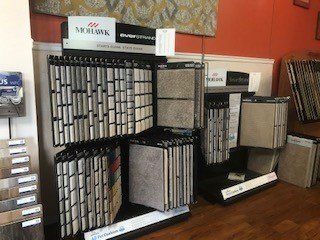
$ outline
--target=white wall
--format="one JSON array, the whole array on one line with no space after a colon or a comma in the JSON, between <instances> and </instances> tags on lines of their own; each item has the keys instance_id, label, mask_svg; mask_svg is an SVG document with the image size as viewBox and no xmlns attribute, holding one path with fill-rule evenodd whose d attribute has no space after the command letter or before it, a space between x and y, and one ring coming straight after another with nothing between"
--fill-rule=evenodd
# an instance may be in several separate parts
<instances>
[{"instance_id":1,"label":"white wall","mask_svg":"<svg viewBox=\"0 0 320 240\"><path fill-rule=\"evenodd\" d=\"M41 161L40 165L42 190L44 194L42 195L43 207L45 214L45 223L48 224L56 222L58 210L56 200L57 199L55 187L54 155L63 149L61 148L54 148L53 145L51 130L52 127L51 122L51 110L49 94L49 83L47 69L47 55L61 55L61 44L42 44L34 43L34 52L33 50L34 60L35 81L37 100L36 98L38 120L39 142L39 154Z\"/></svg>"},{"instance_id":2,"label":"white wall","mask_svg":"<svg viewBox=\"0 0 320 240\"><path fill-rule=\"evenodd\" d=\"M225 69L229 71L236 71L249 73L252 72L261 72L261 79L260 83L259 90L255 95L262 96L271 96L272 86L274 59L256 58L243 57L229 56L209 55L205 55L204 62L209 62L209 67L217 68L221 68Z\"/></svg>"},{"instance_id":3,"label":"white wall","mask_svg":"<svg viewBox=\"0 0 320 240\"><path fill-rule=\"evenodd\" d=\"M12 118L12 138L23 137L27 137L31 139L30 145L29 149L31 153L32 172L36 172L39 166L38 147L38 139L37 124L35 100L35 91L32 49L33 41L31 37L29 7L29 0L0 0L0 20L1 24L0 31L0 71L13 71L22 72L26 104L26 117ZM0 119L0 139L8 139L9 135L8 123L8 119Z\"/></svg>"}]
</instances>

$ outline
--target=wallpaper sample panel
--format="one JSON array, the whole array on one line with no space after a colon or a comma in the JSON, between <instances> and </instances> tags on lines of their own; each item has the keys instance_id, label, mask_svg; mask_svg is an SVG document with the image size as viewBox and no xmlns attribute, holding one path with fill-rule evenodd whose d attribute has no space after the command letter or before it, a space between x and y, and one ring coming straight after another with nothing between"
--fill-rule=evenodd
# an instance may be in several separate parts
<instances>
[{"instance_id":1,"label":"wallpaper sample panel","mask_svg":"<svg viewBox=\"0 0 320 240\"><path fill-rule=\"evenodd\" d=\"M200 35L215 36L217 25L217 18L218 4L219 0L137 0L133 1L129 0L32 0L34 12L42 13L61 16L106 16L116 18L118 22L155 28L166 28L175 27L178 32Z\"/></svg>"}]
</instances>

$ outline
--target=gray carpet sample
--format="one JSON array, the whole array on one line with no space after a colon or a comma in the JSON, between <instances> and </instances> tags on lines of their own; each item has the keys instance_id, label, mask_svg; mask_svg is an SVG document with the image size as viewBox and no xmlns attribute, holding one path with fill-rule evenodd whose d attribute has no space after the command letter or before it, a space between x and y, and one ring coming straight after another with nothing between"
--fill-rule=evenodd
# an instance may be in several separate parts
<instances>
[{"instance_id":1,"label":"gray carpet sample","mask_svg":"<svg viewBox=\"0 0 320 240\"><path fill-rule=\"evenodd\" d=\"M140 145L132 144L131 143L129 157L130 155L129 164L129 201L133 203L139 204L157 209L157 210L164 211L164 189L163 184L164 180L163 165L163 149L161 148Z\"/></svg>"}]
</instances>

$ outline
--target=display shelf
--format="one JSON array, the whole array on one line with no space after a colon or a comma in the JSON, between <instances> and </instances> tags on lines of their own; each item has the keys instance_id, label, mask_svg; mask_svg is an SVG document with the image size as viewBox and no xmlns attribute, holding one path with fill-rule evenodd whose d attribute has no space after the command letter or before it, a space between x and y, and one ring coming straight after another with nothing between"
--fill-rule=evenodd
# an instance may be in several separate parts
<instances>
[{"instance_id":1,"label":"display shelf","mask_svg":"<svg viewBox=\"0 0 320 240\"><path fill-rule=\"evenodd\" d=\"M151 233L151 232L171 225L186 219L191 215L190 212L189 207L185 206L168 212L160 212L150 208L140 205L128 203L122 206L116 218L114 223L108 226L90 231L87 232L74 237L67 238L67 240L92 240L97 239L101 240L114 239L134 239L145 234ZM60 239L60 233L58 224L53 224L45 227L46 235L51 236L46 240L53 240Z\"/></svg>"},{"instance_id":2,"label":"display shelf","mask_svg":"<svg viewBox=\"0 0 320 240\"><path fill-rule=\"evenodd\" d=\"M85 233L83 239L88 240L92 240L99 239L103 240L112 239L134 239L137 237L165 227L184 220L190 216L190 212L189 207L185 206L172 210L165 212L155 211L149 208L133 204L128 205L130 206L123 207L120 211L115 223L109 226L105 227ZM122 218L124 220L119 220Z\"/></svg>"},{"instance_id":3,"label":"display shelf","mask_svg":"<svg viewBox=\"0 0 320 240\"><path fill-rule=\"evenodd\" d=\"M244 172L245 176L245 180L244 182L229 180L228 177L228 173L218 175L212 178L199 182L199 192L203 195L205 199L211 202L217 202L223 205L234 203L234 202L252 195L267 188L274 186L277 182L277 177L274 172L264 175L262 175L248 170Z\"/></svg>"},{"instance_id":4,"label":"display shelf","mask_svg":"<svg viewBox=\"0 0 320 240\"><path fill-rule=\"evenodd\" d=\"M238 143L236 147L230 149L230 156L229 160L219 163L215 163L208 166L202 154L201 159L198 163L198 178L199 194L211 203L215 203L217 202L223 205L234 203L236 201L247 197L266 188L273 186L276 182L277 178L275 174L272 174L274 180L267 181L261 180L262 175L247 170L248 152L249 148L244 146L239 146L240 142L238 137ZM216 92L213 94L206 94L205 100L208 102L213 101L222 101L233 92L227 92L225 87L223 87L225 92ZM228 175L230 172L241 173L245 173L246 177L245 182L234 181L228 180ZM253 96L255 92L250 92L246 91L241 93L242 98ZM223 193L227 195L233 192L238 192L233 196L224 198ZM239 123L239 130L241 129L240 122ZM241 108L239 118L241 117Z\"/></svg>"}]
</instances>

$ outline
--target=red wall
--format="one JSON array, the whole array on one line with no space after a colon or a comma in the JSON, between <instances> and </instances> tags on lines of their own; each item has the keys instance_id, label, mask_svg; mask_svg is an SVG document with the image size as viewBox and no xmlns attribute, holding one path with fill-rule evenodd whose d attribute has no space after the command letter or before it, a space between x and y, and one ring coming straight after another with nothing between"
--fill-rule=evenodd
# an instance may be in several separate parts
<instances>
[{"instance_id":1,"label":"red wall","mask_svg":"<svg viewBox=\"0 0 320 240\"><path fill-rule=\"evenodd\" d=\"M306 9L293 5L293 0L257 0L253 1L243 0L220 0L219 4L217 33L215 38L198 36L183 34L177 34L176 41L176 51L181 52L207 53L211 54L230 55L252 57L274 58L276 62L274 70L273 93L277 93L279 64L282 56L289 52L297 50L307 50L320 51L320 41L315 40L315 35L317 18L317 14L320 9L320 1L316 0L311 0L311 5L309 9ZM60 24L65 18L40 14L35 14L31 13L31 20L32 36L35 41L48 42L60 42Z\"/></svg>"}]
</instances>

